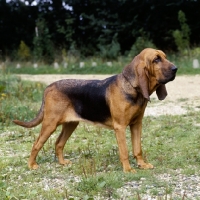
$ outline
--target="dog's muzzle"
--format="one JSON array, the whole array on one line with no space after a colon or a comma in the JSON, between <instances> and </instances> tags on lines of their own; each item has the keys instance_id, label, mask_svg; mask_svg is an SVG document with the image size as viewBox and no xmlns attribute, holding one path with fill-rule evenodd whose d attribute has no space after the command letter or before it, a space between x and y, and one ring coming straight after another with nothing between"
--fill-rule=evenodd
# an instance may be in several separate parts
<instances>
[{"instance_id":1,"label":"dog's muzzle","mask_svg":"<svg viewBox=\"0 0 200 200\"><path fill-rule=\"evenodd\" d=\"M178 69L176 66L172 66L171 71L172 69L172 72L176 73Z\"/></svg>"},{"instance_id":2,"label":"dog's muzzle","mask_svg":"<svg viewBox=\"0 0 200 200\"><path fill-rule=\"evenodd\" d=\"M164 72L164 74L166 78L164 80L162 79L158 81L159 83L164 84L168 83L169 81L173 81L175 79L176 73L178 69L177 67L173 65L167 72Z\"/></svg>"}]
</instances>

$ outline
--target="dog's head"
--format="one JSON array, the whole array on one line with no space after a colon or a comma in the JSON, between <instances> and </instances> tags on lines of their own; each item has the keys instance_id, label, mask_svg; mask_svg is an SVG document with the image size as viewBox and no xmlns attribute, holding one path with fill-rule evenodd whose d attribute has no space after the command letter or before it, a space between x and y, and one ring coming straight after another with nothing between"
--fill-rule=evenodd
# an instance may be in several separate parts
<instances>
[{"instance_id":1,"label":"dog's head","mask_svg":"<svg viewBox=\"0 0 200 200\"><path fill-rule=\"evenodd\" d=\"M159 99L160 100L164 100L167 95L165 84L170 81L174 80L175 76L176 76L177 68L174 64L167 60L166 57L165 53L159 50L148 48L146 49L145 49L138 55L134 58L130 65L126 66L123 71L124 76L128 79L131 84L134 85L135 79L136 79L143 95L146 99L150 100L150 96L152 92L156 90L157 95Z\"/></svg>"}]
</instances>

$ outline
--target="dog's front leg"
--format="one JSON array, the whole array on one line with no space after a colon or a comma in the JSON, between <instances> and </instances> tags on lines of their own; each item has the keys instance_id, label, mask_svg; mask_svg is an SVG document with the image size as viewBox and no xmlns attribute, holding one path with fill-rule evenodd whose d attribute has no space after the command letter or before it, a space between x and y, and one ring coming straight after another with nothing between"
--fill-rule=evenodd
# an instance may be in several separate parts
<instances>
[{"instance_id":1,"label":"dog's front leg","mask_svg":"<svg viewBox=\"0 0 200 200\"><path fill-rule=\"evenodd\" d=\"M146 169L153 168L153 165L149 164L151 163L146 163L143 158L142 153L141 141L142 125L142 120L139 120L137 123L130 125L131 135L132 144L133 152L133 156L136 158L137 162L139 168Z\"/></svg>"},{"instance_id":2,"label":"dog's front leg","mask_svg":"<svg viewBox=\"0 0 200 200\"><path fill-rule=\"evenodd\" d=\"M136 172L135 170L131 168L129 161L128 152L128 150L126 142L126 135L125 133L126 127L119 126L115 126L114 128L115 132L118 145L119 151L120 160L122 164L123 168L123 171L126 172L131 172L135 173Z\"/></svg>"}]
</instances>

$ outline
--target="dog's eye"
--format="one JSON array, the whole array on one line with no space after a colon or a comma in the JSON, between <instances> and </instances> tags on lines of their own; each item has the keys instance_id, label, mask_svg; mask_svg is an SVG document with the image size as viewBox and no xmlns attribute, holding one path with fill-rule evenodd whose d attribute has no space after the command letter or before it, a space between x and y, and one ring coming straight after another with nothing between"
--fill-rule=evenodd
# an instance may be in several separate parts
<instances>
[{"instance_id":1,"label":"dog's eye","mask_svg":"<svg viewBox=\"0 0 200 200\"><path fill-rule=\"evenodd\" d=\"M158 56L152 61L156 63L161 62L161 58Z\"/></svg>"}]
</instances>

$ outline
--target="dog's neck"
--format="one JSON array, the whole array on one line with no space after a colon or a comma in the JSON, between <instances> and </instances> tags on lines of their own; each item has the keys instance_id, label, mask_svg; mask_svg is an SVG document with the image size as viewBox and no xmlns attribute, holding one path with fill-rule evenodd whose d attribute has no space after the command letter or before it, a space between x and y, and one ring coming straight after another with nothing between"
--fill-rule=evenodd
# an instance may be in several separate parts
<instances>
[{"instance_id":1,"label":"dog's neck","mask_svg":"<svg viewBox=\"0 0 200 200\"><path fill-rule=\"evenodd\" d=\"M129 80L123 72L122 71L122 75L125 79L131 86L134 90L136 89Z\"/></svg>"},{"instance_id":2,"label":"dog's neck","mask_svg":"<svg viewBox=\"0 0 200 200\"><path fill-rule=\"evenodd\" d=\"M149 83L148 88L149 92L149 96L158 88L160 84L157 82L156 78L151 77L153 78L149 79ZM122 75L126 81L127 82L128 82L131 88L133 88L134 91L141 92L138 86L131 83L133 82L129 81L128 77L126 77L126 76L122 71Z\"/></svg>"}]
</instances>

